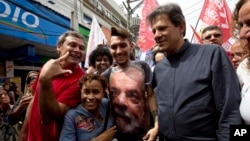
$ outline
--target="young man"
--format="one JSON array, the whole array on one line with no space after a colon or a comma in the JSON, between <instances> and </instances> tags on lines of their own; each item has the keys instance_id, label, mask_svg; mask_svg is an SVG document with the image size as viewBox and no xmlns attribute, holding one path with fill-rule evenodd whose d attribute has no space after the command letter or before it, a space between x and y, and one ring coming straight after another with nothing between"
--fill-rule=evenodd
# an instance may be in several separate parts
<instances>
[{"instance_id":1,"label":"young man","mask_svg":"<svg viewBox=\"0 0 250 141\"><path fill-rule=\"evenodd\" d=\"M60 126L62 125L62 120L66 112L70 107L74 107L78 105L80 101L80 89L78 83L79 78L84 74L83 70L78 65L83 59L83 52L85 47L84 43L84 39L82 35L77 32L73 31L68 31L59 37L57 45L57 50L60 56L58 59L52 59L45 63L41 70L39 75L36 81L33 86L35 92L34 96L33 101L30 102L26 115L25 121L21 131L19 140L32 141L58 141L59 139Z\"/></svg>"},{"instance_id":2,"label":"young man","mask_svg":"<svg viewBox=\"0 0 250 141\"><path fill-rule=\"evenodd\" d=\"M110 74L110 70L104 71L103 75L110 80L110 96L114 112L115 120L117 124L118 133L116 137L119 141L126 140L136 141L141 140L154 140L158 132L157 110L157 106L151 85L152 73L149 66L145 62L139 61L130 61L130 54L134 46L131 39L129 32L124 29L116 27L112 27L111 30L110 51L117 65L112 68L111 77ZM134 99L134 103L136 101L135 98L139 95L134 89L130 90L124 90L123 86L120 85L120 83L123 83L125 87L125 82L122 80L130 80L126 77L130 77L132 83L134 81L138 81L140 79L132 78L127 72L130 67L135 65L140 68L143 74L143 84L137 89L141 89L139 88L144 86L142 94L145 96L139 98L144 98L144 104L147 103L147 107L150 111L154 119L154 128L149 130L150 127L148 123L147 127L140 125L141 127L137 125L131 125L136 122L130 122L133 120L139 120L137 119L131 119L132 116L126 116L126 112L128 114L132 114L131 107L124 106L128 104L125 100L118 104L116 100L118 100L120 96L125 97L129 97L128 100ZM144 110L139 108L142 106L135 106L133 110L137 111ZM146 115L142 118L148 118L149 119L150 115ZM120 107L121 103L123 103L123 108ZM125 120L128 125L124 126ZM126 128L130 125L130 129ZM120 71L120 74L115 73ZM139 103L134 105L140 105ZM114 77L112 77L114 73ZM123 93L126 92L126 94Z\"/></svg>"},{"instance_id":3,"label":"young man","mask_svg":"<svg viewBox=\"0 0 250 141\"><path fill-rule=\"evenodd\" d=\"M159 132L164 136L165 140L191 140L195 141L208 140L212 140L229 141L230 124L241 124L241 118L239 113L240 93L240 88L237 76L223 48L217 45L209 44L204 45L192 44L182 38L185 36L186 28L185 18L179 5L171 3L166 5L158 7L149 14L147 18L153 31L155 40L158 45L160 50L165 52L167 57L158 63L155 68L153 76L153 84L157 101L159 115L158 119L159 125Z\"/></svg>"}]
</instances>

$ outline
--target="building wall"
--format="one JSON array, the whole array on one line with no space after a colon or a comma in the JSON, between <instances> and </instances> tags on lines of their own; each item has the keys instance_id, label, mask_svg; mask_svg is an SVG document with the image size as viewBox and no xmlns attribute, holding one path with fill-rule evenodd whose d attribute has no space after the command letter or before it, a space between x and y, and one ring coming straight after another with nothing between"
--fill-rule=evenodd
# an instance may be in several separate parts
<instances>
[{"instance_id":1,"label":"building wall","mask_svg":"<svg viewBox=\"0 0 250 141\"><path fill-rule=\"evenodd\" d=\"M90 28L90 24L85 21L84 19L84 15L88 16L88 17L92 18L92 16L94 13L100 25L104 26L107 28L109 28L114 25L124 27L126 26L126 16L125 14L114 1L114 0L85 0L70 0L72 1L66 0L34 0L51 9L52 9L57 12L68 18L73 19L71 12L74 11L76 18L77 16L78 23L82 25ZM54 3L52 5L51 1L52 2Z\"/></svg>"}]
</instances>

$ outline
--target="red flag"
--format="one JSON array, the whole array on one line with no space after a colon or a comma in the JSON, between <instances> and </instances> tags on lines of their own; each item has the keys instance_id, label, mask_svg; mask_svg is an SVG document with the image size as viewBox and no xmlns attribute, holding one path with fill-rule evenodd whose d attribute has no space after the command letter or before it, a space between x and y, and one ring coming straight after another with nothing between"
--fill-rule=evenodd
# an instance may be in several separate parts
<instances>
[{"instance_id":1,"label":"red flag","mask_svg":"<svg viewBox=\"0 0 250 141\"><path fill-rule=\"evenodd\" d=\"M232 18L231 12L228 5L225 0L205 0L205 2L203 8L201 12L200 19L205 25L216 25L220 27L223 35L223 42L222 46L226 49L224 50L230 50L230 48L227 44L231 44L230 41L231 36L230 31L230 23L232 22ZM204 28L204 25L203 26Z\"/></svg>"},{"instance_id":2,"label":"red flag","mask_svg":"<svg viewBox=\"0 0 250 141\"><path fill-rule=\"evenodd\" d=\"M158 2L155 0L144 0L143 3L142 15L142 19L140 21L140 25L138 41L137 40L138 45L140 48L142 52L144 52L150 49L155 45L154 36L148 23L146 20L147 15L155 8L158 7Z\"/></svg>"},{"instance_id":3,"label":"red flag","mask_svg":"<svg viewBox=\"0 0 250 141\"><path fill-rule=\"evenodd\" d=\"M193 27L194 26L190 25L192 30L193 30L194 34L194 38L195 37L193 41L191 42L201 44L202 43L200 35L199 35Z\"/></svg>"}]
</instances>

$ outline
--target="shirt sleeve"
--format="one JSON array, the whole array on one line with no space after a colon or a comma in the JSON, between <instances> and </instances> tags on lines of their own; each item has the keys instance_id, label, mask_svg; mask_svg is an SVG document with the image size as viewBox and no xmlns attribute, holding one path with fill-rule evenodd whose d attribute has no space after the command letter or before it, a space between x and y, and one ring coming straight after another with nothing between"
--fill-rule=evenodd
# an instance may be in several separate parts
<instances>
[{"instance_id":1,"label":"shirt sleeve","mask_svg":"<svg viewBox=\"0 0 250 141\"><path fill-rule=\"evenodd\" d=\"M240 125L242 120L240 115L239 108L241 98L240 97L240 85L236 74L228 57L225 52L223 48L219 47L215 49L213 56L211 69L212 73L212 81L213 95L217 112L219 118L218 125L219 125L217 133L218 139L220 141L228 141L230 136L230 125Z\"/></svg>"}]
</instances>

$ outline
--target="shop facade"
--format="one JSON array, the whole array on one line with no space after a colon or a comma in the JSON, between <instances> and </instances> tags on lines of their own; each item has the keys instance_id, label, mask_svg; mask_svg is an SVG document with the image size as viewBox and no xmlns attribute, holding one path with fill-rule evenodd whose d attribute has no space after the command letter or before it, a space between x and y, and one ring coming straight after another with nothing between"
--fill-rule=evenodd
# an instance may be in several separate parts
<instances>
[{"instance_id":1,"label":"shop facade","mask_svg":"<svg viewBox=\"0 0 250 141\"><path fill-rule=\"evenodd\" d=\"M12 78L23 87L25 78L29 70L39 70L44 63L48 60L52 58L57 58L58 56L56 49L56 45L58 37L67 30L71 30L70 23L70 19L61 15L46 7L34 1L30 0L20 1L0 0L0 64L0 86L6 78ZM88 39L89 29L83 26L79 26L79 32L83 34Z\"/></svg>"}]
</instances>

